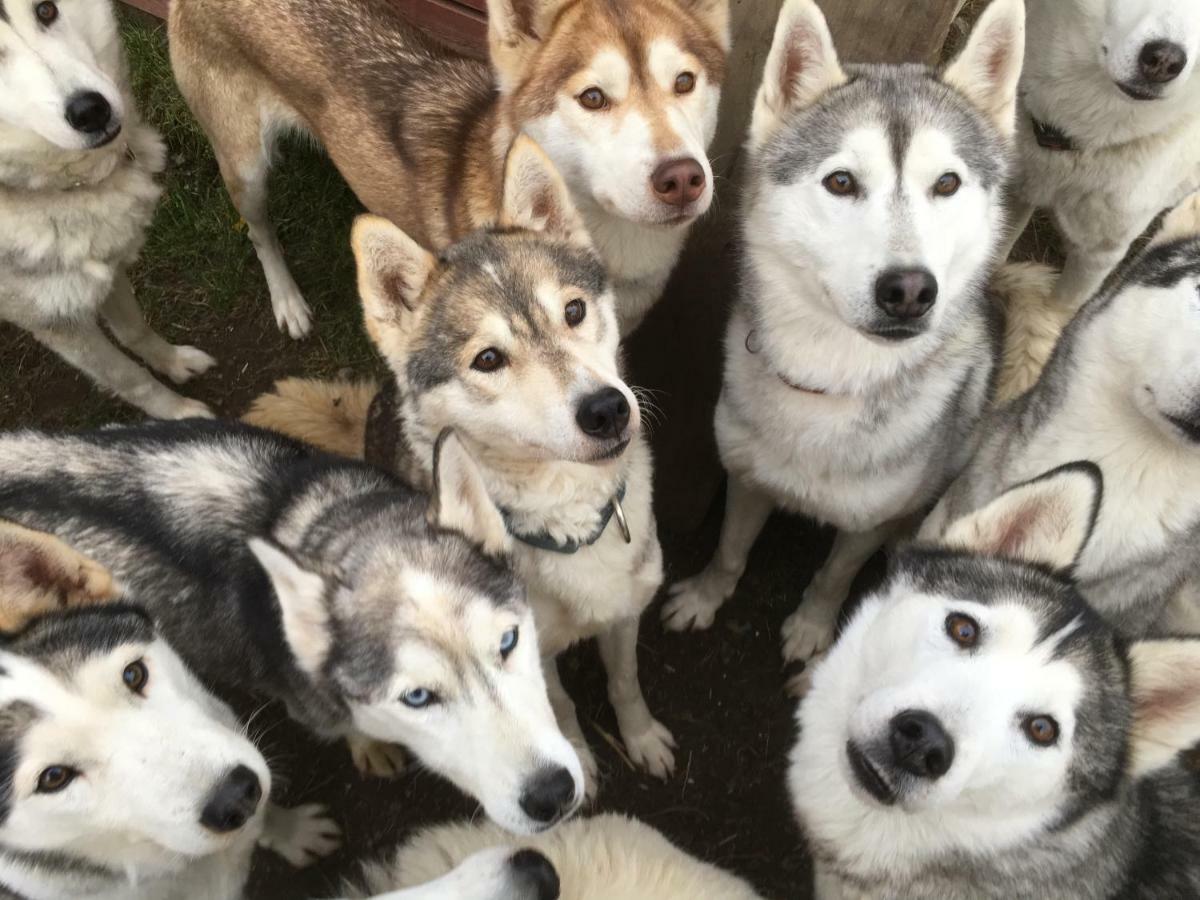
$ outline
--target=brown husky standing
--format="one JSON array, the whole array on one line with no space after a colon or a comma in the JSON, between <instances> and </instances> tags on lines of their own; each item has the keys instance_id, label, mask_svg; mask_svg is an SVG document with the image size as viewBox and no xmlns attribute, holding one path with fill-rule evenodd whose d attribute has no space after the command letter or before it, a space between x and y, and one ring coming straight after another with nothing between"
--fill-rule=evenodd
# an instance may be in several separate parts
<instances>
[{"instance_id":1,"label":"brown husky standing","mask_svg":"<svg viewBox=\"0 0 1200 900\"><path fill-rule=\"evenodd\" d=\"M232 199L246 222L265 271L276 319L294 338L310 330L310 310L290 274L266 211L267 177L272 147L279 133L297 129L318 138L366 208L393 221L421 245L437 249L475 229L495 222L500 208L504 156L516 135L526 131L542 146L561 174L613 281L622 333L632 330L659 296L692 224L711 204L713 178L706 151L714 133L729 40L727 0L488 0L489 40L493 68L436 46L405 25L391 0L174 0L170 18L171 57L181 90L211 139Z\"/></svg>"}]
</instances>

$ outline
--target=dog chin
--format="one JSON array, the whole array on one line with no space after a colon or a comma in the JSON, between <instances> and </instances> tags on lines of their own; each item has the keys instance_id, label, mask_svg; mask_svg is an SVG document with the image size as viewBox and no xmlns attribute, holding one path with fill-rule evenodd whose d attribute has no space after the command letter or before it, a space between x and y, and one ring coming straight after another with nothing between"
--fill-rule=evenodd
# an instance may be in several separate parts
<instances>
[{"instance_id":1,"label":"dog chin","mask_svg":"<svg viewBox=\"0 0 1200 900\"><path fill-rule=\"evenodd\" d=\"M1166 98L1166 93L1160 90L1154 90L1135 84L1119 82L1114 82L1119 90L1128 97L1139 102L1151 102L1160 101Z\"/></svg>"}]
</instances>

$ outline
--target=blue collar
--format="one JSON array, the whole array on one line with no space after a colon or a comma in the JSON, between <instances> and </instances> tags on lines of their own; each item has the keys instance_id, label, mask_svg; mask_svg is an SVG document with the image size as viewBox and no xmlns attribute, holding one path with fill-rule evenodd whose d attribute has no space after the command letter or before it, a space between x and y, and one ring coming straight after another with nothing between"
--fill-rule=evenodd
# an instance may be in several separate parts
<instances>
[{"instance_id":1,"label":"blue collar","mask_svg":"<svg viewBox=\"0 0 1200 900\"><path fill-rule=\"evenodd\" d=\"M506 509L501 509L506 528L515 540L538 549L568 555L574 554L584 547L594 545L601 537L615 514L626 544L631 543L632 539L621 504L626 494L626 484L622 483L613 499L601 511L600 521L592 534L585 539L560 542L551 537L545 530L530 534L516 531L512 512Z\"/></svg>"}]
</instances>

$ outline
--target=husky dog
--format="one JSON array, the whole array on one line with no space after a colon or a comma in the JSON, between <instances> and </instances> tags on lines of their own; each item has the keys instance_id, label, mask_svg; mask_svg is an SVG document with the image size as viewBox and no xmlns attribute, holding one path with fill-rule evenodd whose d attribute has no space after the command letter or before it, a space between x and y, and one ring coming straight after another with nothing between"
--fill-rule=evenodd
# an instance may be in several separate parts
<instances>
[{"instance_id":1,"label":"husky dog","mask_svg":"<svg viewBox=\"0 0 1200 900\"><path fill-rule=\"evenodd\" d=\"M688 225L710 207L714 183L706 150L714 135L729 42L728 0L531 0L488 0L491 67L436 46L410 29L392 0L179 0L170 6L171 56L179 85L214 146L230 195L248 225L266 275L276 319L294 338L310 331L310 311L288 270L267 214L267 176L274 139L283 131L298 130L319 139L366 208L396 223L422 246L438 249L498 219L505 155L517 134L528 133L541 144L559 169L614 281L621 330L632 330L659 296L687 237Z\"/></svg>"},{"instance_id":2,"label":"husky dog","mask_svg":"<svg viewBox=\"0 0 1200 900\"><path fill-rule=\"evenodd\" d=\"M107 569L50 534L30 530L8 522L0 521L0 633L16 632L31 618L51 610L107 603L118 598L119 588Z\"/></svg>"},{"instance_id":3,"label":"husky dog","mask_svg":"<svg viewBox=\"0 0 1200 900\"><path fill-rule=\"evenodd\" d=\"M15 636L0 640L0 895L35 900L88 897L104 900L235 900L240 897L256 843L270 847L298 866L338 847L338 830L315 806L286 811L269 803L271 776L264 758L244 735L231 710L204 689L141 611L120 604L37 617Z\"/></svg>"},{"instance_id":4,"label":"husky dog","mask_svg":"<svg viewBox=\"0 0 1200 900\"><path fill-rule=\"evenodd\" d=\"M0 516L55 533L105 565L149 613L178 652L207 684L284 700L292 716L322 737L347 737L361 769L385 773L396 761L381 742L403 742L424 763L479 800L493 820L516 832L546 828L575 809L584 795L579 761L555 725L544 682L532 616L519 583L500 555L509 542L501 515L487 496L478 472L453 435L438 444L432 501L365 465L329 457L278 436L241 426L192 421L59 437L26 430L0 437Z\"/></svg>"},{"instance_id":5,"label":"husky dog","mask_svg":"<svg viewBox=\"0 0 1200 900\"><path fill-rule=\"evenodd\" d=\"M863 604L813 675L813 688L799 709L800 738L793 754L790 782L797 813L816 859L818 898L986 898L1131 898L1171 900L1200 893L1200 789L1192 746L1200 734L1200 641L1124 642L1082 599L1069 577L1094 527L1101 489L1099 470L1087 463L1067 466L1013 489L947 530L940 545L917 545L895 555L885 584ZM1139 740L1160 750L1154 759L1138 755Z\"/></svg>"},{"instance_id":6,"label":"husky dog","mask_svg":"<svg viewBox=\"0 0 1200 900\"><path fill-rule=\"evenodd\" d=\"M454 870L418 887L393 891L387 884L380 887L384 893L373 896L372 900L559 900L558 877L552 865L542 854L526 849L514 852L510 849L492 847L480 851L459 864ZM442 867L441 871L446 872L449 867Z\"/></svg>"},{"instance_id":7,"label":"husky dog","mask_svg":"<svg viewBox=\"0 0 1200 900\"><path fill-rule=\"evenodd\" d=\"M612 814L586 819L576 819L534 839L532 844L553 863L563 900L630 900L637 897L658 900L762 900L746 882L687 855L648 825ZM465 824L431 828L414 837L397 855L393 863L369 867L366 872L367 885L374 891L384 891L391 885L417 884L438 876L482 848L513 841L492 826Z\"/></svg>"},{"instance_id":8,"label":"husky dog","mask_svg":"<svg viewBox=\"0 0 1200 900\"><path fill-rule=\"evenodd\" d=\"M125 270L137 257L161 193L154 178L165 166L165 149L157 133L140 121L127 82L120 42L110 0L42 0L0 1L0 319L25 328L40 342L117 396L158 418L212 415L205 406L167 389L110 342L99 324L102 318L122 346L177 383L206 371L215 360L193 347L168 345L144 320Z\"/></svg>"},{"instance_id":9,"label":"husky dog","mask_svg":"<svg viewBox=\"0 0 1200 900\"><path fill-rule=\"evenodd\" d=\"M1027 0L1030 36L1021 86L1022 105L1018 141L1020 161L1012 241L1020 235L1035 208L1048 209L1067 246L1066 267L1056 289L1055 302L1075 310L1092 295L1154 217L1200 183L1200 77L1196 73L1200 49L1200 4L1175 0Z\"/></svg>"},{"instance_id":10,"label":"husky dog","mask_svg":"<svg viewBox=\"0 0 1200 900\"><path fill-rule=\"evenodd\" d=\"M729 480L724 524L717 553L702 574L674 586L662 616L669 629L707 628L736 586L755 540L774 507L811 515L840 529L830 557L805 591L804 603L783 627L786 659L805 660L830 645L836 619L858 569L904 521L933 503L969 456L972 432L990 392L1002 331L983 288L1000 235L1003 187L1014 120L1024 32L1021 0L996 0L986 9L961 57L941 74L922 66L840 66L825 21L813 0L790 0L783 6L751 123L741 292L726 333L724 385L716 413L716 437Z\"/></svg>"},{"instance_id":11,"label":"husky dog","mask_svg":"<svg viewBox=\"0 0 1200 900\"><path fill-rule=\"evenodd\" d=\"M1073 459L1092 459L1105 474L1105 497L1095 532L1074 573L1088 602L1125 636L1140 637L1154 630L1175 595L1196 570L1200 543L1200 368L1195 351L1200 335L1197 307L1200 288L1200 197L1197 193L1172 212L1149 248L1114 283L1086 304L1064 332L1036 386L1024 396L992 413L983 425L980 449L921 529L924 537L936 539L950 523L981 507L1008 488Z\"/></svg>"},{"instance_id":12,"label":"husky dog","mask_svg":"<svg viewBox=\"0 0 1200 900\"><path fill-rule=\"evenodd\" d=\"M367 459L419 486L431 484L434 442L441 429L453 426L477 461L489 494L504 511L505 524L514 537L513 562L528 586L545 660L544 671L560 725L582 755L591 790L596 772L571 701L559 681L554 657L575 642L597 636L609 679L609 692L630 759L662 778L673 770L672 736L648 711L637 677L638 620L662 583L662 558L651 501L652 465L636 399L621 377L612 287L560 177L531 139L521 137L508 154L501 227L479 231L434 257L385 219L363 216L352 231L366 328L392 370L395 381L377 397L367 424ZM347 420L346 409L362 408L362 402L343 402L347 386L293 381L257 401L248 419L324 446L353 443L337 430L360 434L364 426Z\"/></svg>"}]
</instances>

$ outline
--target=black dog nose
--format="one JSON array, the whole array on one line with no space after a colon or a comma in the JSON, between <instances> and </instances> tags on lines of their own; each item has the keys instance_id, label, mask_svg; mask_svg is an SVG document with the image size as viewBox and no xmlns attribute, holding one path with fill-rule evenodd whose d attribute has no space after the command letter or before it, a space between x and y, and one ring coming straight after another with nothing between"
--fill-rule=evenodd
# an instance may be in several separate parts
<instances>
[{"instance_id":1,"label":"black dog nose","mask_svg":"<svg viewBox=\"0 0 1200 900\"><path fill-rule=\"evenodd\" d=\"M918 777L936 780L948 772L954 760L954 743L935 716L923 711L911 710L901 713L892 719L890 726L890 741L894 762L900 768Z\"/></svg>"},{"instance_id":2,"label":"black dog nose","mask_svg":"<svg viewBox=\"0 0 1200 900\"><path fill-rule=\"evenodd\" d=\"M1155 84L1166 84L1178 78L1186 67L1188 60L1187 52L1182 46L1165 40L1149 42L1143 48L1139 57L1139 68L1141 76L1145 81Z\"/></svg>"},{"instance_id":3,"label":"black dog nose","mask_svg":"<svg viewBox=\"0 0 1200 900\"><path fill-rule=\"evenodd\" d=\"M66 118L71 127L82 133L91 135L101 133L107 128L112 119L112 109L105 97L96 92L84 92L73 95L68 102L66 109Z\"/></svg>"},{"instance_id":4,"label":"black dog nose","mask_svg":"<svg viewBox=\"0 0 1200 900\"><path fill-rule=\"evenodd\" d=\"M518 897L533 900L558 900L560 893L560 882L556 871L548 859L537 851L527 849L519 851L511 858L510 862Z\"/></svg>"},{"instance_id":5,"label":"black dog nose","mask_svg":"<svg viewBox=\"0 0 1200 900\"><path fill-rule=\"evenodd\" d=\"M652 188L659 200L670 205L684 207L700 198L704 192L706 181L704 169L697 160L690 158L667 161L658 166L651 177Z\"/></svg>"},{"instance_id":6,"label":"black dog nose","mask_svg":"<svg viewBox=\"0 0 1200 900\"><path fill-rule=\"evenodd\" d=\"M887 270L878 278L875 287L876 303L890 317L902 320L913 320L922 318L934 305L938 294L938 282L932 274L924 268Z\"/></svg>"},{"instance_id":7,"label":"black dog nose","mask_svg":"<svg viewBox=\"0 0 1200 900\"><path fill-rule=\"evenodd\" d=\"M223 834L238 830L255 814L262 796L262 787L256 774L244 765L239 765L229 773L210 795L201 813L201 824L212 831Z\"/></svg>"},{"instance_id":8,"label":"black dog nose","mask_svg":"<svg viewBox=\"0 0 1200 900\"><path fill-rule=\"evenodd\" d=\"M575 801L576 789L573 777L567 769L560 767L543 769L533 776L525 786L520 799L520 807L533 821L543 824L549 824L555 822L571 809Z\"/></svg>"},{"instance_id":9,"label":"black dog nose","mask_svg":"<svg viewBox=\"0 0 1200 900\"><path fill-rule=\"evenodd\" d=\"M583 399L577 411L576 421L581 430L589 436L602 439L619 438L624 432L630 421L630 407L622 392L614 388L606 388Z\"/></svg>"}]
</instances>

